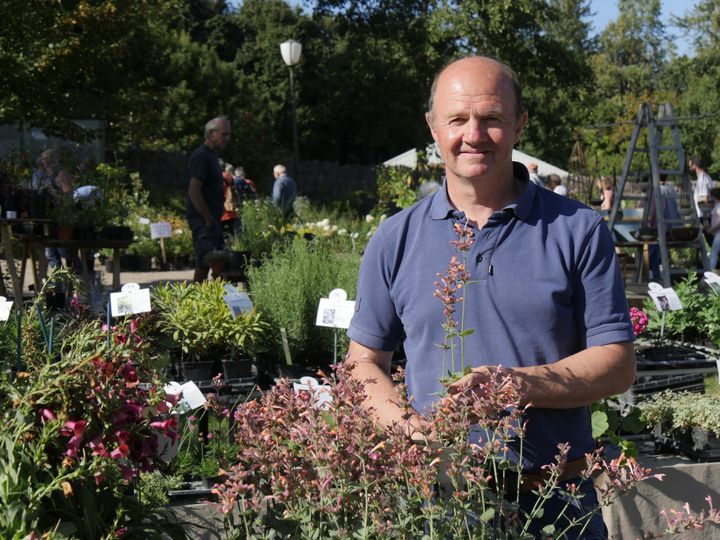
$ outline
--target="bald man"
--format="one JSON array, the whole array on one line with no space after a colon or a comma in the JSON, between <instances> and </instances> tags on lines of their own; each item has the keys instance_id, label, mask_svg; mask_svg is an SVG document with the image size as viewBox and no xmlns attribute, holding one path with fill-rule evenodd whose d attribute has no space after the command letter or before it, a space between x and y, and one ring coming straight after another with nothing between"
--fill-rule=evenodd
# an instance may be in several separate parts
<instances>
[{"instance_id":1,"label":"bald man","mask_svg":"<svg viewBox=\"0 0 720 540\"><path fill-rule=\"evenodd\" d=\"M426 120L444 161L445 179L441 190L381 223L367 248L360 273L355 313L348 332L351 341L347 358L356 363L352 376L366 382L367 402L383 426L404 422L410 435L442 393L443 353L439 346L445 339L443 306L434 294L437 273L444 273L455 249L450 242L457 239L453 224L469 225L476 239L467 254L467 270L473 283L464 288L464 327L476 330L464 339L464 358L474 369L448 389L451 396L463 391L478 394L491 366L505 366L519 383L528 428L522 449L522 466L527 478L540 473L543 465L554 462L559 442L572 446L560 484L581 482L578 476L585 464L584 454L595 449L588 405L599 399L626 391L635 377L634 337L612 239L600 216L594 210L532 184L523 165L512 161L512 149L519 140L528 119L518 79L509 67L489 57L470 57L451 63L438 73L432 87ZM390 375L391 357L403 335L406 355L406 382L417 414L408 422L404 419ZM566 502L555 496L546 504L544 517L533 520L533 534L540 535L542 527L558 518ZM597 504L591 481L582 484L584 509L570 508L564 516L579 517ZM607 533L598 514L578 538L605 538ZM520 493L521 507L528 513L536 499L530 491Z\"/></svg>"}]
</instances>

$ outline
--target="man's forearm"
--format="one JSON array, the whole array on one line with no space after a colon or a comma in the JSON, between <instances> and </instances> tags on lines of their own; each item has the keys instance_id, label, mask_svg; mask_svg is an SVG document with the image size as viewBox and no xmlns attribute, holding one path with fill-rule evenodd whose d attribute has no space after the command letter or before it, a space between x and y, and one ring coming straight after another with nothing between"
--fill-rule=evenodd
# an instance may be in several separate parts
<instances>
[{"instance_id":1,"label":"man's forearm","mask_svg":"<svg viewBox=\"0 0 720 540\"><path fill-rule=\"evenodd\" d=\"M609 396L622 393L633 383L635 376L635 356L632 343L619 343L590 348L550 364L509 369L515 376L520 387L521 405L542 408L563 409L584 406ZM486 379L489 366L482 366L455 383L450 390L451 394L473 389L477 390Z\"/></svg>"},{"instance_id":2,"label":"man's forearm","mask_svg":"<svg viewBox=\"0 0 720 540\"><path fill-rule=\"evenodd\" d=\"M351 342L346 361L353 364L352 377L364 383L366 399L364 404L366 408L371 409L378 423L384 428L396 423L408 426L417 426L420 420L419 415L415 415L411 418L407 419L407 412L400 404L400 397L389 373L391 354L383 354L382 358L378 358L373 351L355 343Z\"/></svg>"},{"instance_id":3,"label":"man's forearm","mask_svg":"<svg viewBox=\"0 0 720 540\"><path fill-rule=\"evenodd\" d=\"M589 404L609 396L623 393L635 380L635 356L632 343L619 343L590 348L551 364L514 369L520 383L525 404L541 408L572 408Z\"/></svg>"}]
</instances>

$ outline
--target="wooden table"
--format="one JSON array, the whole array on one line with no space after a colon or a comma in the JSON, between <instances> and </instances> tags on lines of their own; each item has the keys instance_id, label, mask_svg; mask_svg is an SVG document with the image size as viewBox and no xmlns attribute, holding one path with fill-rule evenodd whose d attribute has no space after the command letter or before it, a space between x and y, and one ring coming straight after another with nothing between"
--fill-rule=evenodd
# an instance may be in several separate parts
<instances>
[{"instance_id":1,"label":"wooden table","mask_svg":"<svg viewBox=\"0 0 720 540\"><path fill-rule=\"evenodd\" d=\"M15 235L22 244L23 248L23 260L19 274L15 265L15 260L12 250L12 237L11 226L19 224L50 224L51 220L41 219L17 218L19 219L0 219L0 238L2 242L5 259L7 261L15 300L18 306L22 307L22 293L26 267L26 261L29 256L31 262L35 291L39 291L43 281L47 276L48 263L45 254L45 248L66 248L70 251L73 258L77 255L82 264L82 273L87 285L90 285L90 269L86 267L86 256L88 252L100 249L113 249L113 290L120 289L120 250L125 249L132 243L127 240L61 240L47 237L21 233ZM0 280L0 292L6 295L1 278ZM40 253L37 260L36 253Z\"/></svg>"}]
</instances>

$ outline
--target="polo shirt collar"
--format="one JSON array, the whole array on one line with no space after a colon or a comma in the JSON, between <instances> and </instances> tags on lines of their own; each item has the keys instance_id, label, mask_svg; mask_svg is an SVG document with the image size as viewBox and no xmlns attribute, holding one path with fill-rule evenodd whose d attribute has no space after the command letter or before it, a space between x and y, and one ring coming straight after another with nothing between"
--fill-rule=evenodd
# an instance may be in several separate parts
<instances>
[{"instance_id":1,"label":"polo shirt collar","mask_svg":"<svg viewBox=\"0 0 720 540\"><path fill-rule=\"evenodd\" d=\"M504 211L511 212L519 219L526 220L530 214L535 196L538 188L534 183L530 182L528 172L525 166L518 162L513 162L513 175L525 184L525 188L517 200L503 208ZM448 198L447 191L447 179L443 178L442 188L433 193L430 210L430 218L437 220L446 219L456 210L451 204Z\"/></svg>"}]
</instances>

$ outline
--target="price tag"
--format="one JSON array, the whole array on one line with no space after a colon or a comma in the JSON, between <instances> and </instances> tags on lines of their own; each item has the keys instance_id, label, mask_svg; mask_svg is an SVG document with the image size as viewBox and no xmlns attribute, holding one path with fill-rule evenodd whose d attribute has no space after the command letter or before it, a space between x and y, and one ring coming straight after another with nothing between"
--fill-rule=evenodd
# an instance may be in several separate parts
<instances>
[{"instance_id":1,"label":"price tag","mask_svg":"<svg viewBox=\"0 0 720 540\"><path fill-rule=\"evenodd\" d=\"M316 319L316 325L326 327L347 329L354 314L355 301L347 301L347 293L342 289L335 289L330 293L328 298L321 298L319 304Z\"/></svg>"},{"instance_id":2,"label":"price tag","mask_svg":"<svg viewBox=\"0 0 720 540\"><path fill-rule=\"evenodd\" d=\"M13 302L12 300L8 301L5 297L0 296L0 321L8 321Z\"/></svg>"},{"instance_id":3,"label":"price tag","mask_svg":"<svg viewBox=\"0 0 720 540\"><path fill-rule=\"evenodd\" d=\"M153 239L168 238L172 236L172 231L170 223L166 222L159 222L150 224L151 234L151 238Z\"/></svg>"},{"instance_id":4,"label":"price tag","mask_svg":"<svg viewBox=\"0 0 720 540\"><path fill-rule=\"evenodd\" d=\"M662 287L659 283L653 282L648 283L648 294L653 300L659 312L683 310L682 304L676 292L671 287L667 288Z\"/></svg>"},{"instance_id":5,"label":"price tag","mask_svg":"<svg viewBox=\"0 0 720 540\"><path fill-rule=\"evenodd\" d=\"M330 387L326 385L322 385L313 377L306 376L301 378L299 383L293 383L293 388L295 392L307 392L313 395L317 407L325 409L329 407L332 402L332 396L330 392Z\"/></svg>"},{"instance_id":6,"label":"price tag","mask_svg":"<svg viewBox=\"0 0 720 540\"><path fill-rule=\"evenodd\" d=\"M151 311L150 293L149 289L141 289L137 283L128 283L123 286L120 292L110 293L111 313L114 317L147 312Z\"/></svg>"}]
</instances>

